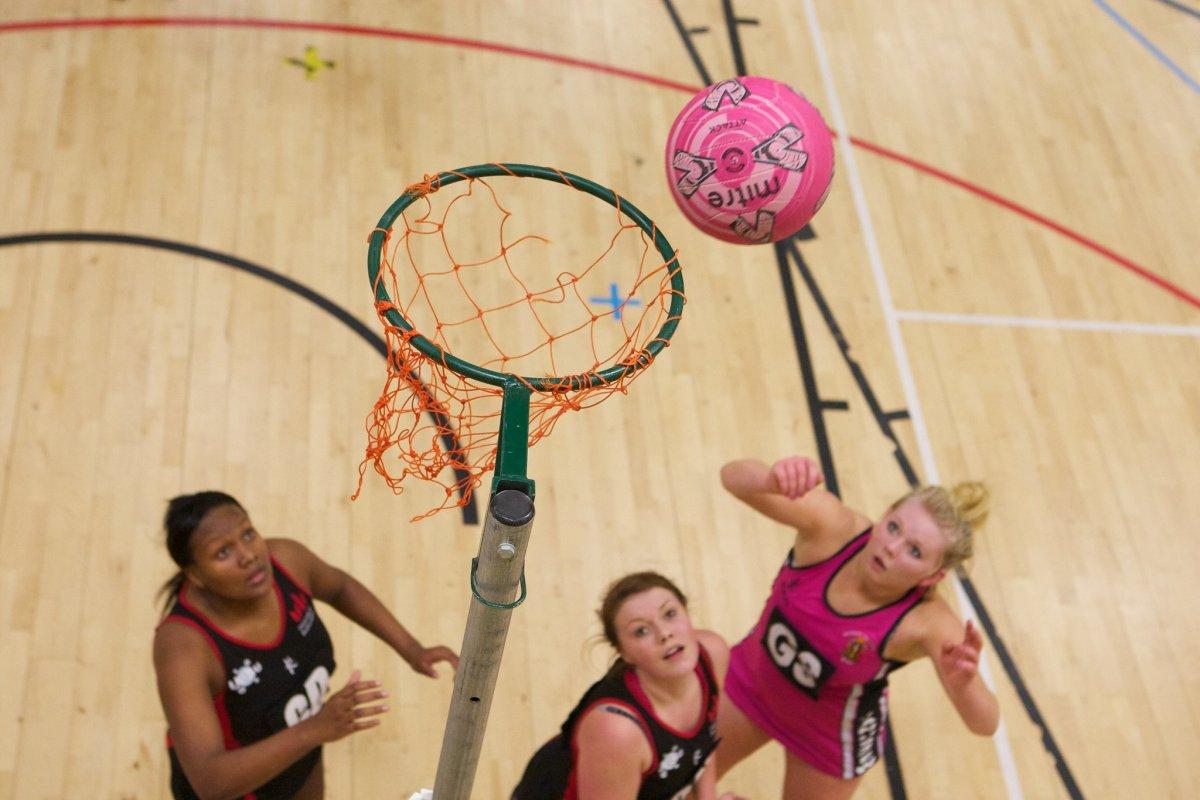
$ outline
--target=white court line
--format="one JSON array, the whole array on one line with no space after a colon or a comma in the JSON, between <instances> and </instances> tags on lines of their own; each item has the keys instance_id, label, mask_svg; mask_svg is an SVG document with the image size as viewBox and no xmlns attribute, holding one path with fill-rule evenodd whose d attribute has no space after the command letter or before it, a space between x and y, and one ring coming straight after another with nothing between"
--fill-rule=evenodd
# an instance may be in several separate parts
<instances>
[{"instance_id":1,"label":"white court line","mask_svg":"<svg viewBox=\"0 0 1200 800\"><path fill-rule=\"evenodd\" d=\"M836 130L840 132L839 145L872 270L877 286L887 329L897 365L927 482L938 483L938 475L905 347L900 332L897 313L894 306L850 141L848 131L834 82L813 0L803 0L815 51ZM1012 800L1024 798L1003 716L993 739L1008 797ZM977 615L956 576L950 575L965 619L974 619ZM980 675L990 690L995 691L988 660L980 659L979 665Z\"/></svg>"},{"instance_id":2,"label":"white court line","mask_svg":"<svg viewBox=\"0 0 1200 800\"><path fill-rule=\"evenodd\" d=\"M1159 335L1200 337L1200 327L1122 322L1022 317L896 310L897 319L909 321L934 322L988 326L1037 328L1067 330L1101 331Z\"/></svg>"}]
</instances>

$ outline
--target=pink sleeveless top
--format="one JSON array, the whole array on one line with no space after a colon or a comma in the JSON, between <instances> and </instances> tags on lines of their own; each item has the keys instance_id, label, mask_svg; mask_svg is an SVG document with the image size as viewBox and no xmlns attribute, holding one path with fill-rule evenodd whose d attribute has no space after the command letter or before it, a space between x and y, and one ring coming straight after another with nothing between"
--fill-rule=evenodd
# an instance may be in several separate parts
<instances>
[{"instance_id":1,"label":"pink sleeveless top","mask_svg":"<svg viewBox=\"0 0 1200 800\"><path fill-rule=\"evenodd\" d=\"M849 780L863 773L882 756L887 705L887 674L904 663L883 660L880 654L903 617L922 599L923 590L915 588L895 602L865 613L844 615L832 610L827 598L829 584L847 562L864 547L870 534L870 528L850 540L833 556L814 564L795 567L791 551L779 572L760 618L749 634L732 649L725 690L729 699L763 730L783 743L791 753L823 772Z\"/></svg>"}]
</instances>

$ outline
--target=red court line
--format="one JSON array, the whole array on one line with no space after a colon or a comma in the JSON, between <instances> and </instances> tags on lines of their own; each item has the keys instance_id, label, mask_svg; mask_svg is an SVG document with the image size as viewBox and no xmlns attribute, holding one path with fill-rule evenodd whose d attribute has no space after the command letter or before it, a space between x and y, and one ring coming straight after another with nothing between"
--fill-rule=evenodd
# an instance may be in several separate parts
<instances>
[{"instance_id":1,"label":"red court line","mask_svg":"<svg viewBox=\"0 0 1200 800\"><path fill-rule=\"evenodd\" d=\"M361 35L454 46L528 58L590 70L692 94L702 87L669 80L645 73L620 68L598 62L479 40L376 27L330 23L251 18L183 17L130 17L62 20L39 20L20 22L0 23L0 34L11 32L79 28L169 26L253 28L313 31ZM854 145L942 180L1050 229L1149 281L1196 308L1200 309L1200 298L1159 275L1085 236L1023 206L970 182L908 157L850 135L849 141Z\"/></svg>"},{"instance_id":2,"label":"red court line","mask_svg":"<svg viewBox=\"0 0 1200 800\"><path fill-rule=\"evenodd\" d=\"M0 23L0 34L18 31L77 28L170 26L183 27L221 27L300 30L361 35L454 46L518 56L571 66L613 75L694 94L701 88L597 62L486 41L384 28L342 24L251 18L171 17L131 17L64 20L42 20L12 23Z\"/></svg>"},{"instance_id":3,"label":"red court line","mask_svg":"<svg viewBox=\"0 0 1200 800\"><path fill-rule=\"evenodd\" d=\"M1152 282L1191 305L1200 308L1200 298L1190 293L1162 277L1090 239L1040 214L977 185L956 177L936 168L851 135L850 141L857 146L887 158L907 165L921 172L938 178L1003 207L1023 217L1049 228L1144 278Z\"/></svg>"}]
</instances>

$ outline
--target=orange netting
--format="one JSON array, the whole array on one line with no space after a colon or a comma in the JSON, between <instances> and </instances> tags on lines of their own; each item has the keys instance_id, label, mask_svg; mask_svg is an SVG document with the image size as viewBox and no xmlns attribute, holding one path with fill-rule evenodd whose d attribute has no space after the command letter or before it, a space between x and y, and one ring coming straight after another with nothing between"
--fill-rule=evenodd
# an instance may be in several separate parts
<instances>
[{"instance_id":1,"label":"orange netting","mask_svg":"<svg viewBox=\"0 0 1200 800\"><path fill-rule=\"evenodd\" d=\"M543 180L525 179L508 205L525 204L541 229L556 224L563 230L556 238L520 228L520 216L501 203L493 186L484 178L469 178L439 189L435 176L428 177L406 190L421 194L386 232L379 275L392 302L376 302L388 350L386 382L365 423L369 441L359 471L357 498L368 464L399 494L408 475L442 485L444 500L414 520L466 503L496 462L502 387L468 380L450 369L444 358L426 356L409 341L420 334L462 361L516 377L532 389L527 443L531 446L550 432L563 413L597 404L617 392L625 393L640 369L590 388L571 389L571 376L592 375L612 366L650 363L648 349L669 317L677 258L663 262L649 235L620 211L620 197L612 212L617 229L599 230L598 222L609 216L595 198ZM384 315L395 308L414 328L404 331ZM559 378L550 387L534 388L527 378ZM581 201L581 211L572 214L568 204Z\"/></svg>"}]
</instances>

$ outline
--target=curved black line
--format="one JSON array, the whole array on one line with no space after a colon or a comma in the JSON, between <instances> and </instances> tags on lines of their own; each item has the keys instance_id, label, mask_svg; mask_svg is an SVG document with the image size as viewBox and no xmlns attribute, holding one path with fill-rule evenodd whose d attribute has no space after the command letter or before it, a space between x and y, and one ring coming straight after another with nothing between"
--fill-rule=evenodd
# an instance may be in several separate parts
<instances>
[{"instance_id":1,"label":"curved black line","mask_svg":"<svg viewBox=\"0 0 1200 800\"><path fill-rule=\"evenodd\" d=\"M387 358L387 348L384 340L345 309L308 287L287 276L237 257L196 246L159 238L124 234L70 231L16 235L0 237L0 247L15 245L54 242L80 242L134 245L169 251L217 262L264 279L301 297L334 317L365 341L381 356ZM447 432L442 435L443 445L452 452L460 449L456 436L451 431L450 420L443 415L429 411L434 423ZM463 524L473 525L478 523L478 513L473 495L462 508ZM468 476L465 471L454 469L459 485Z\"/></svg>"}]
</instances>

